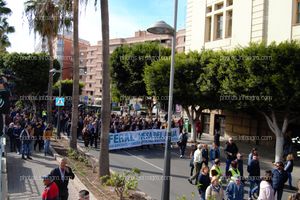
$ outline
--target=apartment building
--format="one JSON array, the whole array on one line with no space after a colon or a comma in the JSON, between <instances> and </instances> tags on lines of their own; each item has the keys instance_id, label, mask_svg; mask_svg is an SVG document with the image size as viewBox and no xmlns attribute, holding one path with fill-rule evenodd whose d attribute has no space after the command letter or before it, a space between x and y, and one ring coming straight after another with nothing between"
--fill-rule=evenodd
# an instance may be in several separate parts
<instances>
[{"instance_id":1,"label":"apartment building","mask_svg":"<svg viewBox=\"0 0 300 200\"><path fill-rule=\"evenodd\" d=\"M238 46L246 46L251 42L259 42L263 41L269 44L274 41L278 43L287 40L296 40L300 39L300 0L187 0L186 33L185 52L193 51L195 50L200 51L203 49L213 49L217 50L222 49L232 49ZM202 122L203 128L205 133L213 134L217 123L220 123L221 129L221 134L227 136L275 136L270 131L263 117L259 115L254 117L243 113L234 113L222 110L205 111L202 116ZM247 142L258 142L257 139ZM272 145L272 142L265 143Z\"/></svg>"},{"instance_id":2,"label":"apartment building","mask_svg":"<svg viewBox=\"0 0 300 200\"><path fill-rule=\"evenodd\" d=\"M63 80L68 79L73 79L73 37L72 32L66 32L63 34L59 34L53 41L53 50L54 58L58 60L62 68L62 78ZM80 67L79 65L81 75L84 75L85 71L85 59L83 59L85 56L85 52L87 48L91 44L87 41L79 38L80 63ZM41 39L35 47L35 52L47 52L48 50L47 39L43 38L45 39ZM84 80L84 77L81 78Z\"/></svg>"},{"instance_id":3,"label":"apartment building","mask_svg":"<svg viewBox=\"0 0 300 200\"><path fill-rule=\"evenodd\" d=\"M82 54L86 54L84 61L85 62L87 71L85 76L81 76L81 80L85 83L82 93L83 96L88 96L91 103L94 104L100 104L102 95L102 85L101 87L102 79L102 42L100 41L95 45L90 45L87 49L82 51ZM110 39L110 54L118 47L124 44L133 44L140 43L148 41L159 41L163 45L167 47L171 47L171 43L172 37L168 35L157 35L149 33L146 31L136 31L134 37ZM185 52L185 47L184 43L185 41L185 30L179 30L177 36L177 45L176 47L178 52Z\"/></svg>"}]
</instances>

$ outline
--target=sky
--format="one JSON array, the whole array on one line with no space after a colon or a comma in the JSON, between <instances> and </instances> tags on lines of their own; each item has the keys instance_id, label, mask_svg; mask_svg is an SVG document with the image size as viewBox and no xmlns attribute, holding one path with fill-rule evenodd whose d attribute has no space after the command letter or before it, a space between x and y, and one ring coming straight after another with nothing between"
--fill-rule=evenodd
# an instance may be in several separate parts
<instances>
[{"instance_id":1,"label":"sky","mask_svg":"<svg viewBox=\"0 0 300 200\"><path fill-rule=\"evenodd\" d=\"M111 38L128 37L134 36L134 32L140 30L145 30L157 21L163 20L172 26L174 23L174 0L109 0L110 35ZM15 27L16 32L8 35L12 46L7 50L10 52L33 52L35 44L40 40L37 34L35 38L34 33L29 31L27 19L24 13L24 2L27 0L6 0L8 6L13 12L9 19L10 25ZM79 23L79 37L90 42L92 44L96 44L101 38L101 28L100 5L94 6L94 0L89 0L88 5L80 4ZM178 0L178 11L177 30L185 28L186 6L186 0Z\"/></svg>"}]
</instances>

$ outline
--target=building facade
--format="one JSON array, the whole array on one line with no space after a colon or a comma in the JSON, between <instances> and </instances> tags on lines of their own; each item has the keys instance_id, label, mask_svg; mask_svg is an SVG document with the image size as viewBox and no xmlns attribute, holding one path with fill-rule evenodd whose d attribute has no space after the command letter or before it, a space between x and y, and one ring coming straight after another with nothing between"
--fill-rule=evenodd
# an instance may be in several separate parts
<instances>
[{"instance_id":1,"label":"building facade","mask_svg":"<svg viewBox=\"0 0 300 200\"><path fill-rule=\"evenodd\" d=\"M202 49L225 50L229 50L237 47L246 46L253 42L266 42L267 45L273 42L279 43L283 41L300 40L300 0L188 0L186 20L186 43L185 52L194 51L201 51ZM250 138L265 137L266 141L272 138L272 142L264 143L272 145L275 139L274 135L269 129L265 119L260 115L252 116L238 112L234 113L222 110L215 110L213 111L205 111L202 116L203 131L210 134L214 134L216 124L219 123L221 128L221 135L228 136L233 136L239 138L243 136L254 136ZM260 142L256 139L252 141L249 138L245 141L252 142Z\"/></svg>"},{"instance_id":2,"label":"building facade","mask_svg":"<svg viewBox=\"0 0 300 200\"><path fill-rule=\"evenodd\" d=\"M188 0L186 22L186 52L191 50L212 49L231 49L237 46L245 46L252 42L257 42L264 41L268 44L274 41L279 42L290 40L300 39L300 0L212 0Z\"/></svg>"},{"instance_id":3,"label":"building facade","mask_svg":"<svg viewBox=\"0 0 300 200\"><path fill-rule=\"evenodd\" d=\"M85 83L82 93L83 96L89 96L89 102L93 104L100 104L102 96L102 42L100 41L95 45L91 45L85 50L80 51L87 56L82 60L85 62L87 71L85 76L81 76L81 80ZM133 44L140 43L148 41L158 41L163 45L167 47L171 47L171 43L172 37L168 35L156 35L149 33L145 31L137 31L133 37L111 39L109 43L110 45L110 54L118 47L125 44ZM177 36L177 47L176 45L177 52L185 52L185 30L179 30Z\"/></svg>"}]
</instances>

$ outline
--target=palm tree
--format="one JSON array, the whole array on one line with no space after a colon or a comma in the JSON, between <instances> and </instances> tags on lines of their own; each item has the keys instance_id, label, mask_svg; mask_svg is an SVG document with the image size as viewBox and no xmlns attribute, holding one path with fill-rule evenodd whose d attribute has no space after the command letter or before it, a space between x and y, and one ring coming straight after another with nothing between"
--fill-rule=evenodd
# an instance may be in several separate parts
<instances>
[{"instance_id":1,"label":"palm tree","mask_svg":"<svg viewBox=\"0 0 300 200\"><path fill-rule=\"evenodd\" d=\"M108 4L108 0L101 0L101 10L102 32L102 55L103 59L102 68L102 90L101 125L101 137L99 161L99 176L102 177L110 174L109 171L109 135L110 119L111 109L110 102L111 104L110 93L110 80L109 57L109 17Z\"/></svg>"},{"instance_id":2,"label":"palm tree","mask_svg":"<svg viewBox=\"0 0 300 200\"><path fill-rule=\"evenodd\" d=\"M25 13L27 17L29 24L29 28L34 31L34 34L38 33L43 39L45 38L47 39L49 56L50 56L50 64L49 71L53 69L53 62L54 58L53 51L53 39L57 36L59 31L64 27L69 28L71 25L71 18L65 13L70 11L70 2L63 0L56 1L52 0L29 0L25 2ZM52 99L53 76L52 72L49 73L48 92L48 96L49 100L47 102L47 122L50 123L52 122Z\"/></svg>"},{"instance_id":3,"label":"palm tree","mask_svg":"<svg viewBox=\"0 0 300 200\"><path fill-rule=\"evenodd\" d=\"M8 38L7 34L15 32L15 30L13 26L9 26L8 22L7 21L7 16L11 14L11 12L12 12L10 8L6 7L6 3L4 0L0 0L0 52L6 51L6 48L10 46L11 45Z\"/></svg>"},{"instance_id":4,"label":"palm tree","mask_svg":"<svg viewBox=\"0 0 300 200\"><path fill-rule=\"evenodd\" d=\"M72 116L71 129L70 148L74 149L75 151L77 148L77 134L78 114L79 94L79 48L78 41L79 43L78 32L78 20L79 0L74 0L73 3L73 52L74 50L73 59L73 83L72 104Z\"/></svg>"}]
</instances>

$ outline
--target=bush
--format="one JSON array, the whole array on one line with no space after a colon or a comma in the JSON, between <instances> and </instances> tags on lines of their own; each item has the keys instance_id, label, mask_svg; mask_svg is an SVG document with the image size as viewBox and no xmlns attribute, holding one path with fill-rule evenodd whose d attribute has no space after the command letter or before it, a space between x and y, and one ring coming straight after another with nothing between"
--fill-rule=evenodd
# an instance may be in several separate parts
<instances>
[{"instance_id":1,"label":"bush","mask_svg":"<svg viewBox=\"0 0 300 200\"><path fill-rule=\"evenodd\" d=\"M119 196L120 200L123 200L124 198L124 194L128 194L129 189L130 190L134 190L137 188L138 182L137 177L140 173L140 170L136 168L135 168L130 171L128 171L121 173L116 172L111 174L111 176L107 176L101 177L101 179L104 184L105 185L113 187L118 196Z\"/></svg>"}]
</instances>

